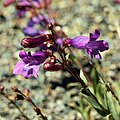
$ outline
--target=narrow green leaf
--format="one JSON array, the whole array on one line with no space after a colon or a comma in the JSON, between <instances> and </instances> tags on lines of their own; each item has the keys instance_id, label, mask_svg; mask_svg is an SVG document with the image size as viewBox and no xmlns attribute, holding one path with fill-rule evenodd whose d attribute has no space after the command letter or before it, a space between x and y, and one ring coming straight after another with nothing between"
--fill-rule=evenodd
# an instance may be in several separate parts
<instances>
[{"instance_id":1,"label":"narrow green leaf","mask_svg":"<svg viewBox=\"0 0 120 120\"><path fill-rule=\"evenodd\" d=\"M92 97L86 94L82 93L82 94L87 100L94 108L99 114L103 116L107 116L109 113L109 111L103 107L103 106L98 104L93 98L90 98Z\"/></svg>"},{"instance_id":2,"label":"narrow green leaf","mask_svg":"<svg viewBox=\"0 0 120 120\"><path fill-rule=\"evenodd\" d=\"M91 75L92 82L93 82L94 91L96 94L96 87L99 82L99 76L96 70L97 69L92 68L91 71L90 75Z\"/></svg>"},{"instance_id":3,"label":"narrow green leaf","mask_svg":"<svg viewBox=\"0 0 120 120\"><path fill-rule=\"evenodd\" d=\"M66 57L66 60L68 60L70 56L70 54L68 52L65 57Z\"/></svg>"},{"instance_id":4,"label":"narrow green leaf","mask_svg":"<svg viewBox=\"0 0 120 120\"><path fill-rule=\"evenodd\" d=\"M111 113L112 117L116 120L120 120L119 114L117 112L115 107L115 103L114 103L112 95L110 91L108 92L107 93L107 101L108 107Z\"/></svg>"},{"instance_id":5,"label":"narrow green leaf","mask_svg":"<svg viewBox=\"0 0 120 120\"><path fill-rule=\"evenodd\" d=\"M104 84L100 82L99 82L97 86L96 87L96 95L98 99L104 107L105 108L107 109L108 107L107 108L106 95L106 90L105 86L106 88L105 84Z\"/></svg>"},{"instance_id":6,"label":"narrow green leaf","mask_svg":"<svg viewBox=\"0 0 120 120\"><path fill-rule=\"evenodd\" d=\"M80 75L81 79L86 83L84 84L87 84L87 80L85 76L84 75L82 68L80 71Z\"/></svg>"}]
</instances>

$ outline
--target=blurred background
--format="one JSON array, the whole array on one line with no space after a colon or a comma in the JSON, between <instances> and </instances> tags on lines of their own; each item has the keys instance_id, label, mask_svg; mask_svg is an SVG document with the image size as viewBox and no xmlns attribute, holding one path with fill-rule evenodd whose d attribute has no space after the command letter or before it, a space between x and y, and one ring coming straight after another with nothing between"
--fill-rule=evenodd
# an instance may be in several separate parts
<instances>
[{"instance_id":1,"label":"blurred background","mask_svg":"<svg viewBox=\"0 0 120 120\"><path fill-rule=\"evenodd\" d=\"M15 6L11 5L5 8L3 5L4 0L0 0L0 61L0 85L5 86L5 90L8 95L10 99L14 100L14 95L15 95L11 89L11 87L17 86L23 92L25 88L29 89L34 102L40 107L43 113L47 116L49 120L84 120L83 113L88 114L90 120L105 120L108 118L104 118L97 113L88 103L84 98L83 100L79 94L79 85L75 79L71 77L69 73L65 71L51 72L46 72L41 68L38 79L32 78L27 80L20 76L14 76L12 72L16 63L17 63L19 59L18 54L24 48L20 44L21 39L25 37L22 30L26 25L27 19L25 18L20 19L15 17ZM115 0L53 0L51 6L54 15L54 19L61 25L63 26L62 29L66 34L68 36L71 38L75 37L79 35L87 35L97 29L101 30L101 35L100 39L105 40L109 43L110 49L102 54L103 59L99 61L93 59L94 64L96 68L99 72L105 79L107 81L111 82L114 89L118 97L120 98L119 89L120 91L120 29L120 2L115 2ZM9 103L7 99L0 95L0 116L8 120L26 120L13 105ZM17 101L17 104L30 120L39 120L39 118L34 111L29 103L25 101ZM90 66L84 58L83 52L75 52L77 57L81 59L86 71L91 70ZM85 108L89 108L87 112L83 108L81 112L78 108L82 106ZM35 51L33 48L31 51ZM27 51L28 49L24 49Z\"/></svg>"}]
</instances>

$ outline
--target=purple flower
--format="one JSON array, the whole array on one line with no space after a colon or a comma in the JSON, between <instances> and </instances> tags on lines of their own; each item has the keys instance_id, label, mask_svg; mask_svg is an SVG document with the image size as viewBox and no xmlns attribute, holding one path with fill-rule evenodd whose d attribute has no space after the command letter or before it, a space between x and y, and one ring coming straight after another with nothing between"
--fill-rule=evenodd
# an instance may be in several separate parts
<instances>
[{"instance_id":1,"label":"purple flower","mask_svg":"<svg viewBox=\"0 0 120 120\"><path fill-rule=\"evenodd\" d=\"M33 37L40 35L43 35L47 33L46 30L39 30L32 27L27 27L23 29L24 34L28 36Z\"/></svg>"},{"instance_id":2,"label":"purple flower","mask_svg":"<svg viewBox=\"0 0 120 120\"><path fill-rule=\"evenodd\" d=\"M33 0L33 5L37 7L38 8L46 8L51 4L52 0Z\"/></svg>"},{"instance_id":3,"label":"purple flower","mask_svg":"<svg viewBox=\"0 0 120 120\"><path fill-rule=\"evenodd\" d=\"M120 4L120 0L114 0L112 1L118 4Z\"/></svg>"},{"instance_id":4,"label":"purple flower","mask_svg":"<svg viewBox=\"0 0 120 120\"><path fill-rule=\"evenodd\" d=\"M58 23L54 23L56 22L52 19L47 18L47 17L42 14L38 14L37 16L32 17L29 21L27 25L23 30L24 34L29 36L33 37L37 35L42 35L46 33L46 27L49 23L53 23L54 25ZM38 28L36 28L37 25Z\"/></svg>"},{"instance_id":5,"label":"purple flower","mask_svg":"<svg viewBox=\"0 0 120 120\"><path fill-rule=\"evenodd\" d=\"M6 7L14 3L16 1L14 0L5 0L4 5Z\"/></svg>"},{"instance_id":6,"label":"purple flower","mask_svg":"<svg viewBox=\"0 0 120 120\"><path fill-rule=\"evenodd\" d=\"M89 38L88 36L78 36L72 39L67 40L67 43L76 48L80 49L87 50L88 55L92 57L91 58L95 57L97 59L101 59L101 55L100 55L99 51L102 52L109 49L109 46L107 42L103 40L98 40L97 42L97 38L98 39L100 35L100 31L96 29L94 33L90 33L90 34Z\"/></svg>"},{"instance_id":7,"label":"purple flower","mask_svg":"<svg viewBox=\"0 0 120 120\"><path fill-rule=\"evenodd\" d=\"M16 15L17 18L21 18L25 17L25 14L26 10L21 10L17 9L15 17Z\"/></svg>"},{"instance_id":8,"label":"purple flower","mask_svg":"<svg viewBox=\"0 0 120 120\"><path fill-rule=\"evenodd\" d=\"M39 35L39 31L36 29L32 27L27 27L23 29L24 34L32 37Z\"/></svg>"},{"instance_id":9,"label":"purple flower","mask_svg":"<svg viewBox=\"0 0 120 120\"><path fill-rule=\"evenodd\" d=\"M30 38L23 38L21 42L21 45L26 48L32 48L37 47L43 45L43 43L50 39L51 38L51 34L46 34L44 35L40 35L36 37Z\"/></svg>"},{"instance_id":10,"label":"purple flower","mask_svg":"<svg viewBox=\"0 0 120 120\"><path fill-rule=\"evenodd\" d=\"M18 5L22 7L31 7L31 9L33 5L34 7L39 9L43 8L47 8L49 4L51 4L52 1L50 0L34 0L30 1L26 0L22 0L18 2Z\"/></svg>"},{"instance_id":11,"label":"purple flower","mask_svg":"<svg viewBox=\"0 0 120 120\"><path fill-rule=\"evenodd\" d=\"M31 3L30 2L25 0L20 0L22 1L17 2L17 6L22 7L32 7Z\"/></svg>"},{"instance_id":12,"label":"purple flower","mask_svg":"<svg viewBox=\"0 0 120 120\"><path fill-rule=\"evenodd\" d=\"M40 67L40 63L41 64L45 61L47 57L45 53L39 51L31 55L31 54L30 52L26 53L23 49L19 54L19 56L22 60L17 63L14 69L13 74L20 75L22 75L27 79L33 76L31 75L34 75L36 79L38 76L38 72Z\"/></svg>"}]
</instances>

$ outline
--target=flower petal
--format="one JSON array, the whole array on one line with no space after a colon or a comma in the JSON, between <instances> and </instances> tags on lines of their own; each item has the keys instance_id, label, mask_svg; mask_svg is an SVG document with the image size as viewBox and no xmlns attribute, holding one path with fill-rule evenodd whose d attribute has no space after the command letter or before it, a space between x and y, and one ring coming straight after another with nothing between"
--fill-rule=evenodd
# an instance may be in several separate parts
<instances>
[{"instance_id":1,"label":"flower petal","mask_svg":"<svg viewBox=\"0 0 120 120\"><path fill-rule=\"evenodd\" d=\"M23 58L28 56L26 52L23 50L21 52L20 50L19 56L22 60Z\"/></svg>"},{"instance_id":2,"label":"flower petal","mask_svg":"<svg viewBox=\"0 0 120 120\"><path fill-rule=\"evenodd\" d=\"M89 41L90 40L89 37L85 36L80 36L76 37L70 40L72 41L69 41L69 44L76 48L81 49L85 49L86 47L86 45Z\"/></svg>"},{"instance_id":3,"label":"flower petal","mask_svg":"<svg viewBox=\"0 0 120 120\"><path fill-rule=\"evenodd\" d=\"M103 40L99 40L101 41L92 41L86 45L86 47L87 49L98 50L102 52L109 49L109 46L107 42Z\"/></svg>"},{"instance_id":4,"label":"flower petal","mask_svg":"<svg viewBox=\"0 0 120 120\"><path fill-rule=\"evenodd\" d=\"M27 65L25 65L22 72L22 75L27 79L31 77L33 73L33 68L31 66Z\"/></svg>"},{"instance_id":5,"label":"flower petal","mask_svg":"<svg viewBox=\"0 0 120 120\"><path fill-rule=\"evenodd\" d=\"M90 40L93 41L94 41L99 38L100 34L100 32L97 28L93 34L91 32L90 35Z\"/></svg>"},{"instance_id":6,"label":"flower petal","mask_svg":"<svg viewBox=\"0 0 120 120\"><path fill-rule=\"evenodd\" d=\"M101 59L102 58L98 50L87 49L87 51L88 55L92 58Z\"/></svg>"},{"instance_id":7,"label":"flower petal","mask_svg":"<svg viewBox=\"0 0 120 120\"><path fill-rule=\"evenodd\" d=\"M108 50L109 49L109 45L108 42L107 42L103 40L99 41L96 42L99 44L99 51L102 52L105 50Z\"/></svg>"},{"instance_id":8,"label":"flower petal","mask_svg":"<svg viewBox=\"0 0 120 120\"><path fill-rule=\"evenodd\" d=\"M39 35L39 31L36 29L32 27L27 27L23 29L24 34L32 37Z\"/></svg>"},{"instance_id":9,"label":"flower petal","mask_svg":"<svg viewBox=\"0 0 120 120\"><path fill-rule=\"evenodd\" d=\"M24 62L20 61L15 65L14 71L13 69L13 74L20 75L18 74L22 74L23 68L25 64Z\"/></svg>"},{"instance_id":10,"label":"flower petal","mask_svg":"<svg viewBox=\"0 0 120 120\"><path fill-rule=\"evenodd\" d=\"M34 77L37 78L38 78L38 73L40 66L38 65L36 66L32 66L34 67L33 72Z\"/></svg>"},{"instance_id":11,"label":"flower petal","mask_svg":"<svg viewBox=\"0 0 120 120\"><path fill-rule=\"evenodd\" d=\"M40 51L37 52L32 55L35 60L38 61L38 65L39 64L43 63L46 59L46 54Z\"/></svg>"}]
</instances>

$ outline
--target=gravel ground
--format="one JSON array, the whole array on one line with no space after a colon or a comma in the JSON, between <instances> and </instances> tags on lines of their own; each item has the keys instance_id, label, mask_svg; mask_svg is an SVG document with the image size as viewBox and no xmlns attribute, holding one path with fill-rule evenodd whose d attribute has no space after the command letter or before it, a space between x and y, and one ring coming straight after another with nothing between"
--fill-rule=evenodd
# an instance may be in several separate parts
<instances>
[{"instance_id":1,"label":"gravel ground","mask_svg":"<svg viewBox=\"0 0 120 120\"><path fill-rule=\"evenodd\" d=\"M77 109L76 106L80 106L80 100L84 101L85 106L88 106L88 104L85 100L81 98L81 95L79 94L80 86L78 82L72 78L68 72L61 71L57 72L45 72L41 69L39 73L39 78L37 79L32 78L26 81L22 76L14 76L12 73L14 67L18 60L18 55L19 51L23 49L20 45L20 41L24 36L21 29L25 26L26 20L22 18L22 20L14 18L15 10L13 6L11 6L4 8L2 4L4 0L0 0L0 7L1 9L0 14L0 84L5 86L6 90L5 91L10 99L14 100L15 93L12 92L11 87L17 86L22 92L25 88L30 89L31 96L36 105L40 107L42 111L48 118L48 120L84 120L81 114ZM116 4L112 1L106 0L91 0L93 1L85 0L54 0L51 6L54 11L54 15L57 22L63 26L63 30L70 38L80 35L88 35L88 33L94 31L97 27L101 32L101 38L109 42L110 48L109 50L102 54L104 60L98 61L102 64L100 66L97 61L93 59L93 62L98 65L96 66L99 71L106 79L112 83L114 88L117 92L118 97L120 97L118 86L120 83L120 39L120 4ZM4 118L7 120L26 120L13 105L4 97L0 95L0 113L1 117L0 120L4 120ZM39 118L34 111L29 103L25 101L17 101L16 103L25 114L27 116L32 120L39 120ZM106 119L97 114L95 110L90 107L90 120L106 120ZM80 59L83 60L85 55L80 52L75 55L82 58ZM90 66L85 66L87 61L82 61L86 69Z\"/></svg>"}]
</instances>

